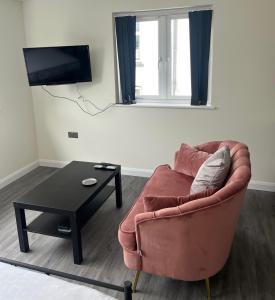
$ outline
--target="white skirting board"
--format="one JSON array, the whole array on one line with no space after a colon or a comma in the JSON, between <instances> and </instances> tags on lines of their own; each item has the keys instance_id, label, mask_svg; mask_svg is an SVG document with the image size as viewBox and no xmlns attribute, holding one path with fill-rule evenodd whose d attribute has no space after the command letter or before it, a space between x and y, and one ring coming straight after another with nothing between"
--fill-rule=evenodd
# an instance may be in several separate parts
<instances>
[{"instance_id":1,"label":"white skirting board","mask_svg":"<svg viewBox=\"0 0 275 300\"><path fill-rule=\"evenodd\" d=\"M149 177L153 174L153 170L147 169L139 169L123 167L121 169L122 175L136 176L141 177ZM62 161L48 160L43 159L39 160L39 165L42 166L48 167L61 168L67 165L69 162Z\"/></svg>"},{"instance_id":2,"label":"white skirting board","mask_svg":"<svg viewBox=\"0 0 275 300\"><path fill-rule=\"evenodd\" d=\"M0 189L4 188L4 187L13 182L21 177L25 175L31 171L39 166L39 161L35 161L23 167L16 171L5 177L0 179Z\"/></svg>"},{"instance_id":3,"label":"white skirting board","mask_svg":"<svg viewBox=\"0 0 275 300\"><path fill-rule=\"evenodd\" d=\"M154 170L146 169L130 168L126 167L122 167L122 175L136 176L141 177L149 177L153 174ZM248 187L249 189L260 190L264 191L275 192L275 183L270 182L266 182L255 180L251 180ZM64 167L69 162L51 160L41 159L39 162L40 166L52 167L59 168Z\"/></svg>"},{"instance_id":4,"label":"white skirting board","mask_svg":"<svg viewBox=\"0 0 275 300\"><path fill-rule=\"evenodd\" d=\"M59 168L62 168L70 162L51 160L41 159L34 162L24 167L2 179L0 179L0 189L18 179L37 167L40 166ZM252 179L249 184L248 188L250 189L266 191L275 192L275 183L271 182L265 182ZM122 167L122 174L124 175L144 177L149 177L153 174L153 170L147 169L130 168L126 167Z\"/></svg>"},{"instance_id":5,"label":"white skirting board","mask_svg":"<svg viewBox=\"0 0 275 300\"><path fill-rule=\"evenodd\" d=\"M270 192L275 192L275 183L270 182L266 182L254 180L251 180L249 184L248 189L257 190L265 191Z\"/></svg>"}]
</instances>

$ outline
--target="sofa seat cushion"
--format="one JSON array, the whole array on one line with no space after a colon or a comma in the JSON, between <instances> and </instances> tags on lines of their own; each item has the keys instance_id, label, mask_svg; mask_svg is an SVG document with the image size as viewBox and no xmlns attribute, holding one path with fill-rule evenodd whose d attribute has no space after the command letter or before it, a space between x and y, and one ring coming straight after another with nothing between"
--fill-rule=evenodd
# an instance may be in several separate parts
<instances>
[{"instance_id":1,"label":"sofa seat cushion","mask_svg":"<svg viewBox=\"0 0 275 300\"><path fill-rule=\"evenodd\" d=\"M119 241L123 247L129 250L136 250L135 220L136 215L144 212L144 196L172 196L176 197L188 195L190 191L191 184L194 178L175 171L171 169L169 165L163 165L156 168L155 172L147 182L143 190L126 216L121 223L119 227Z\"/></svg>"}]
</instances>

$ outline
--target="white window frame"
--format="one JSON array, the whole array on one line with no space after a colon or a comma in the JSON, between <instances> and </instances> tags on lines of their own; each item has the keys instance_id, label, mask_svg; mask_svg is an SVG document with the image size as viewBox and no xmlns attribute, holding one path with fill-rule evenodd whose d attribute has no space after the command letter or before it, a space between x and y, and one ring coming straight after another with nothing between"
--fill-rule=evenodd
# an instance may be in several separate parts
<instances>
[{"instance_id":1,"label":"white window frame","mask_svg":"<svg viewBox=\"0 0 275 300\"><path fill-rule=\"evenodd\" d=\"M146 103L151 102L155 103L156 102L160 102L161 98L160 96L149 95L147 96L142 96L136 97L136 103ZM149 15L145 14L147 15L136 16L136 21L138 22L155 21L159 21L159 16L155 15ZM162 79L160 78L161 76L159 76L159 90L161 89ZM160 30L158 30L159 37L158 42L159 40L159 44L158 48L160 52ZM159 51L159 55L160 57L160 53ZM160 75L160 71L159 74ZM149 100L151 101L148 101Z\"/></svg>"},{"instance_id":2,"label":"white window frame","mask_svg":"<svg viewBox=\"0 0 275 300\"><path fill-rule=\"evenodd\" d=\"M204 6L169 9L145 11L114 13L113 18L121 16L136 16L137 23L138 22L154 20L159 20L159 55L160 67L165 69L159 72L159 96L148 95L136 97L136 103L141 105L145 104L159 105L191 105L191 96L172 96L171 93L171 76L171 65L170 67L171 59L171 20L178 18L189 18L188 13L191 11L196 11L214 9L211 5L209 6ZM211 106L210 94L212 85L212 34L211 37L211 42L209 62L208 100L206 106Z\"/></svg>"},{"instance_id":3,"label":"white window frame","mask_svg":"<svg viewBox=\"0 0 275 300\"><path fill-rule=\"evenodd\" d=\"M167 43L167 68L166 72L167 76L167 84L166 82L167 90L167 99L175 103L175 102L179 101L180 103L189 104L191 103L191 95L189 96L173 96L171 93L171 81L172 77L171 70L172 70L171 65L171 56L172 58L171 50L171 26L172 20L177 19L189 19L188 13L183 13L175 14L167 16L167 23L166 21L167 29L166 41L170 41L170 43ZM191 68L190 71L191 73Z\"/></svg>"},{"instance_id":4,"label":"white window frame","mask_svg":"<svg viewBox=\"0 0 275 300\"><path fill-rule=\"evenodd\" d=\"M159 22L159 48L158 46L159 54L159 95L157 96L149 95L139 96L135 99L137 103L158 103L181 104L191 104L191 96L172 96L171 91L171 20L179 18L188 18L188 13L181 10L177 10L169 14L149 16L148 15L144 16L140 15L137 16L137 22L149 21L158 20Z\"/></svg>"}]
</instances>

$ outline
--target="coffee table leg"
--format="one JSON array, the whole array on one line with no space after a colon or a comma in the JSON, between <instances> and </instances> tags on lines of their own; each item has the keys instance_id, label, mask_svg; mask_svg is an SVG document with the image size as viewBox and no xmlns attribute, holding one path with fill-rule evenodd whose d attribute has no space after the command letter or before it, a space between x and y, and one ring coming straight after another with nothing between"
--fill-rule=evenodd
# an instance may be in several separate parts
<instances>
[{"instance_id":1,"label":"coffee table leg","mask_svg":"<svg viewBox=\"0 0 275 300\"><path fill-rule=\"evenodd\" d=\"M122 205L122 191L121 174L121 170L120 168L118 172L115 176L115 180L116 196L116 204L117 208L120 208Z\"/></svg>"},{"instance_id":2,"label":"coffee table leg","mask_svg":"<svg viewBox=\"0 0 275 300\"><path fill-rule=\"evenodd\" d=\"M19 242L21 252L25 252L25 253L29 251L29 245L27 232L26 227L26 222L25 213L24 209L15 207L15 212L17 227Z\"/></svg>"},{"instance_id":3,"label":"coffee table leg","mask_svg":"<svg viewBox=\"0 0 275 300\"><path fill-rule=\"evenodd\" d=\"M71 215L70 221L72 232L72 237L73 251L74 263L77 264L81 264L82 260L83 260L82 251L81 232L80 233L79 223L77 218L74 214L72 217Z\"/></svg>"}]
</instances>

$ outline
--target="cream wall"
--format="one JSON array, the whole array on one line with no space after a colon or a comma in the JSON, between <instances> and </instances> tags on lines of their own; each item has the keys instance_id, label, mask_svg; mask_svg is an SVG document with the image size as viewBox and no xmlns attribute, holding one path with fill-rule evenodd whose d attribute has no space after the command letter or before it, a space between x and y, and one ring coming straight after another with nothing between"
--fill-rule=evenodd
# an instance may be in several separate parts
<instances>
[{"instance_id":1,"label":"cream wall","mask_svg":"<svg viewBox=\"0 0 275 300\"><path fill-rule=\"evenodd\" d=\"M83 84L79 86L83 94L102 106L115 101L114 57L113 46L112 12L180 7L195 5L214 4L214 18L212 102L217 110L204 110L149 108L115 107L103 114L96 117L91 117L83 113L73 104L60 100L53 100L38 87L32 89L36 123L40 159L67 161L75 159L80 160L107 161L121 164L125 167L151 169L160 164L172 162L175 151L181 142L195 144L217 139L236 139L248 144L252 155L253 178L260 181L275 182L275 140L274 136L275 122L275 42L274 35L275 21L274 16L275 0L258 1L254 0L212 0L189 1L167 0L141 0L137 1L115 0L94 1L89 0L25 0L24 5L25 28L28 46L42 46L80 44L90 44L94 80L92 84ZM48 87L57 94L73 97L77 96L74 86ZM79 140L69 140L66 133L70 130L79 131Z\"/></svg>"},{"instance_id":2,"label":"cream wall","mask_svg":"<svg viewBox=\"0 0 275 300\"><path fill-rule=\"evenodd\" d=\"M1 38L0 51L0 137L1 141L0 145L0 186L2 179L21 168L37 160L38 156L35 135L33 110L30 90L27 83L22 52L22 48L25 44L23 18L22 7L22 3L10 0L0 0L0 34Z\"/></svg>"}]
</instances>

